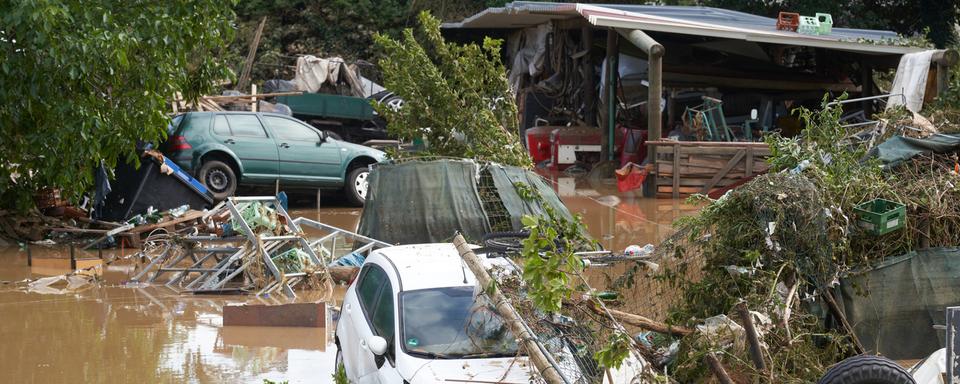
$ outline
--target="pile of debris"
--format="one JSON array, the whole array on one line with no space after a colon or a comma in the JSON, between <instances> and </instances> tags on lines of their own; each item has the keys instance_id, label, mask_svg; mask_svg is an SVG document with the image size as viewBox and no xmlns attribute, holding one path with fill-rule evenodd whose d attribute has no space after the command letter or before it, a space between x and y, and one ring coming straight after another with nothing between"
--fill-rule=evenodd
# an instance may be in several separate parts
<instances>
[{"instance_id":1,"label":"pile of debris","mask_svg":"<svg viewBox=\"0 0 960 384\"><path fill-rule=\"evenodd\" d=\"M290 217L280 199L276 197L231 197L203 215L198 224L185 232L160 234L148 238L140 255L146 262L132 280L149 282L164 281L168 287L195 293L254 292L258 295L281 293L295 298L294 288L300 284L330 293L335 279L328 265L342 265L344 260L362 260L373 250L388 244L308 219ZM304 231L303 225L323 234L316 240L311 240ZM347 279L342 273L338 280ZM354 271L348 269L347 276Z\"/></svg>"},{"instance_id":2,"label":"pile of debris","mask_svg":"<svg viewBox=\"0 0 960 384\"><path fill-rule=\"evenodd\" d=\"M873 352L897 359L919 359L940 347L936 327L944 323L941 308L960 303L957 282L945 272L957 265L951 249L960 243L960 221L960 137L913 128L925 119L893 110L858 135L851 135L842 121L839 104L824 104L822 111L799 110L807 129L795 139L773 138L768 141L771 147L770 172L715 200L702 197L708 203L697 216L678 220L676 235L657 249L660 256L681 262L668 262L660 276L683 292L681 301L673 305L667 322L697 329L680 340L679 351L670 368L679 382L694 382L712 376L737 381L816 382L828 367L850 356ZM917 295L924 306L901 305L902 291ZM683 268L698 266L694 273Z\"/></svg>"}]
</instances>

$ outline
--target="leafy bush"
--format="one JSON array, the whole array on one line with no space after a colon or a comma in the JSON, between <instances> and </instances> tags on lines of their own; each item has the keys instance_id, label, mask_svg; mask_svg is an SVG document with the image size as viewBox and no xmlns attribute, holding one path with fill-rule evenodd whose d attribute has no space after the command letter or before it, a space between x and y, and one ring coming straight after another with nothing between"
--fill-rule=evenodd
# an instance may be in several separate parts
<instances>
[{"instance_id":1,"label":"leafy bush","mask_svg":"<svg viewBox=\"0 0 960 384\"><path fill-rule=\"evenodd\" d=\"M30 197L34 190L45 187L61 188L67 197L76 198L93 183L93 171L102 161L112 167L121 156L132 157L137 141L156 142L165 137L169 121L167 100L178 90L189 98L210 90L215 81L228 77L231 73L218 63L218 53L231 38L233 13L229 2L202 0L167 2L131 2L114 0L0 2L0 196L6 205L16 205L24 209L32 205Z\"/></svg>"}]
</instances>

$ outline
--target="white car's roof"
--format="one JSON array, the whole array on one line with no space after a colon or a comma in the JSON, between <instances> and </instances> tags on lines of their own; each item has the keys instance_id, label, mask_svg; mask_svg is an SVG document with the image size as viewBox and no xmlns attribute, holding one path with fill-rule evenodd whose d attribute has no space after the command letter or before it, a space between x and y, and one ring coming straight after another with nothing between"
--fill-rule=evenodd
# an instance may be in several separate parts
<instances>
[{"instance_id":1,"label":"white car's roof","mask_svg":"<svg viewBox=\"0 0 960 384\"><path fill-rule=\"evenodd\" d=\"M476 286L476 279L470 269L462 260L453 244L449 243L434 243L430 244L404 245L378 249L375 254L388 260L395 267L400 279L403 291L431 288L459 286ZM485 264L509 265L506 261L499 258L487 259L481 253L480 258L485 260Z\"/></svg>"}]
</instances>

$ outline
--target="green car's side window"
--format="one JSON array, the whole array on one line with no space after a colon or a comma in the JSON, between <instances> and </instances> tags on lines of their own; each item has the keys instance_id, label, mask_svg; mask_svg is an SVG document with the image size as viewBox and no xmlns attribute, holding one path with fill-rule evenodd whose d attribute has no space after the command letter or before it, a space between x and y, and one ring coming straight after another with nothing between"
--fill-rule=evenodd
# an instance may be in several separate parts
<instances>
[{"instance_id":1,"label":"green car's side window","mask_svg":"<svg viewBox=\"0 0 960 384\"><path fill-rule=\"evenodd\" d=\"M258 118L254 115L227 115L226 117L229 123L230 129L234 137L235 136L260 137L268 137Z\"/></svg>"},{"instance_id":2,"label":"green car's side window","mask_svg":"<svg viewBox=\"0 0 960 384\"><path fill-rule=\"evenodd\" d=\"M277 138L285 140L316 142L320 140L319 133L313 129L295 121L283 118L268 116L263 117L273 130Z\"/></svg>"},{"instance_id":3,"label":"green car's side window","mask_svg":"<svg viewBox=\"0 0 960 384\"><path fill-rule=\"evenodd\" d=\"M216 135L230 136L231 134L229 125L227 121L226 116L222 115L216 115L214 122L213 131Z\"/></svg>"}]
</instances>

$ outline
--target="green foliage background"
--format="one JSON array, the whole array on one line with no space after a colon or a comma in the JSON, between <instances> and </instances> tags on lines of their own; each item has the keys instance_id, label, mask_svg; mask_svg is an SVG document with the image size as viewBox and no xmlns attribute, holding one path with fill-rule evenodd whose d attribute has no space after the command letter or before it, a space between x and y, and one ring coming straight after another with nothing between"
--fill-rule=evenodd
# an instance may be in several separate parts
<instances>
[{"instance_id":1,"label":"green foliage background","mask_svg":"<svg viewBox=\"0 0 960 384\"><path fill-rule=\"evenodd\" d=\"M168 2L130 2L115 0L40 0L16 2L0 2L0 190L1 206L30 207L32 190L49 186L61 187L65 196L75 198L93 183L93 171L102 159L111 167L121 156L131 157L137 141L154 142L164 137L169 120L167 99L179 90L188 98L208 91L217 80L230 77L229 70L217 62L220 53L233 34L233 3L213 0L199 0Z\"/></svg>"}]
</instances>

